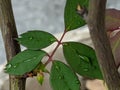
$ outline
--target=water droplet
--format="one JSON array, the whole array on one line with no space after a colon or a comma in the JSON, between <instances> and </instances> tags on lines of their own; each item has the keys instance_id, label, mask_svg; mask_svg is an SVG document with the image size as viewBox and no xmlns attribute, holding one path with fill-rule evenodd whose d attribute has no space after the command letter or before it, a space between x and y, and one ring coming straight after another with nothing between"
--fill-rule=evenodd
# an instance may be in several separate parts
<instances>
[{"instance_id":1,"label":"water droplet","mask_svg":"<svg viewBox=\"0 0 120 90\"><path fill-rule=\"evenodd\" d=\"M80 55L77 55L81 58L84 59L84 57Z\"/></svg>"},{"instance_id":2,"label":"water droplet","mask_svg":"<svg viewBox=\"0 0 120 90\"><path fill-rule=\"evenodd\" d=\"M89 63L90 61L88 57L80 55L77 55L86 62Z\"/></svg>"},{"instance_id":3,"label":"water droplet","mask_svg":"<svg viewBox=\"0 0 120 90\"><path fill-rule=\"evenodd\" d=\"M32 40L33 38L34 37L30 37L29 40Z\"/></svg>"},{"instance_id":4,"label":"water droplet","mask_svg":"<svg viewBox=\"0 0 120 90\"><path fill-rule=\"evenodd\" d=\"M80 84L79 80L76 80L75 82L76 84Z\"/></svg>"},{"instance_id":5,"label":"water droplet","mask_svg":"<svg viewBox=\"0 0 120 90\"><path fill-rule=\"evenodd\" d=\"M64 79L64 76L59 76L59 79Z\"/></svg>"},{"instance_id":6,"label":"water droplet","mask_svg":"<svg viewBox=\"0 0 120 90\"><path fill-rule=\"evenodd\" d=\"M16 66L16 65L12 67L14 68L18 67Z\"/></svg>"},{"instance_id":7,"label":"water droplet","mask_svg":"<svg viewBox=\"0 0 120 90\"><path fill-rule=\"evenodd\" d=\"M33 57L33 59L36 59L38 57Z\"/></svg>"},{"instance_id":8,"label":"water droplet","mask_svg":"<svg viewBox=\"0 0 120 90\"><path fill-rule=\"evenodd\" d=\"M63 45L67 46L68 44L67 43L63 43Z\"/></svg>"},{"instance_id":9,"label":"water droplet","mask_svg":"<svg viewBox=\"0 0 120 90\"><path fill-rule=\"evenodd\" d=\"M30 59L26 60L23 62L30 62L32 60Z\"/></svg>"},{"instance_id":10,"label":"water droplet","mask_svg":"<svg viewBox=\"0 0 120 90\"><path fill-rule=\"evenodd\" d=\"M84 71L88 71L88 68L84 68Z\"/></svg>"},{"instance_id":11,"label":"water droplet","mask_svg":"<svg viewBox=\"0 0 120 90\"><path fill-rule=\"evenodd\" d=\"M55 68L59 70L60 69L57 65Z\"/></svg>"},{"instance_id":12,"label":"water droplet","mask_svg":"<svg viewBox=\"0 0 120 90\"><path fill-rule=\"evenodd\" d=\"M56 41L56 40L57 39L51 38L50 42L51 40L51 42Z\"/></svg>"},{"instance_id":13,"label":"water droplet","mask_svg":"<svg viewBox=\"0 0 120 90\"><path fill-rule=\"evenodd\" d=\"M5 67L8 69L12 67L12 66L13 65L9 64Z\"/></svg>"}]
</instances>

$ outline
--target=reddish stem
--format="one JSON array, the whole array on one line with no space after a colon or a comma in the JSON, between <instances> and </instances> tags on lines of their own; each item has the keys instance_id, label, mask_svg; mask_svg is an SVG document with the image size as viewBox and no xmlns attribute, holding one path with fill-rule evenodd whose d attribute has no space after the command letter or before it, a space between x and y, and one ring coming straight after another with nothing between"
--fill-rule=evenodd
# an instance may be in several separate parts
<instances>
[{"instance_id":1,"label":"reddish stem","mask_svg":"<svg viewBox=\"0 0 120 90\"><path fill-rule=\"evenodd\" d=\"M59 46L60 46L63 39L66 33L66 30L64 30L64 32L60 39L61 40L56 41L59 43L57 45L51 54L50 56L49 54L49 57L46 63L45 62L45 66L52 61L53 61L52 58Z\"/></svg>"}]
</instances>

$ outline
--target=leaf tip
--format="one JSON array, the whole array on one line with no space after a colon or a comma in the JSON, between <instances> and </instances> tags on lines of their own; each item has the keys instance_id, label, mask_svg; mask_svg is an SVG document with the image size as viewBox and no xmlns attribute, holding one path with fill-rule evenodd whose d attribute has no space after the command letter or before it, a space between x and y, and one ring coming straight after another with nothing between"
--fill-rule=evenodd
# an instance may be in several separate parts
<instances>
[{"instance_id":1,"label":"leaf tip","mask_svg":"<svg viewBox=\"0 0 120 90\"><path fill-rule=\"evenodd\" d=\"M69 44L65 42L64 41L63 45L66 46Z\"/></svg>"},{"instance_id":2,"label":"leaf tip","mask_svg":"<svg viewBox=\"0 0 120 90\"><path fill-rule=\"evenodd\" d=\"M37 73L37 78L38 82L42 85L44 81L44 75L41 71L41 73Z\"/></svg>"}]
</instances>

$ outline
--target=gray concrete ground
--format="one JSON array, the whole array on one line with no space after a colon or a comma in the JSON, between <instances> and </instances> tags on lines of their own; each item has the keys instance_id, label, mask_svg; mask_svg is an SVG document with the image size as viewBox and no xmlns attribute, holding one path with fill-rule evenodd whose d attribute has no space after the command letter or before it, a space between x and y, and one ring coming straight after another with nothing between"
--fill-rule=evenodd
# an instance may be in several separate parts
<instances>
[{"instance_id":1,"label":"gray concrete ground","mask_svg":"<svg viewBox=\"0 0 120 90\"><path fill-rule=\"evenodd\" d=\"M30 30L34 30L34 29L47 31L54 34L57 33L62 32L64 29L64 21L63 17L64 15L64 11L65 1L67 0L19 0L12 0L13 7L16 23L18 31L19 35L20 34L26 31ZM5 59L5 55L3 43L1 33L0 34L0 86L2 82L5 78L4 75L2 71L6 60ZM120 0L108 0L107 6L111 8L115 8L120 9Z\"/></svg>"}]
</instances>

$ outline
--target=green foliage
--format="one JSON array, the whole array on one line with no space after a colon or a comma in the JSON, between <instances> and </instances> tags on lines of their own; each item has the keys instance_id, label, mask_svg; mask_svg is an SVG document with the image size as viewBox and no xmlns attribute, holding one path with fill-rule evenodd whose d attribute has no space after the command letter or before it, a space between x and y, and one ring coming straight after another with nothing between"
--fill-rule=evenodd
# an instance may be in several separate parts
<instances>
[{"instance_id":1,"label":"green foliage","mask_svg":"<svg viewBox=\"0 0 120 90\"><path fill-rule=\"evenodd\" d=\"M81 75L86 77L93 78L103 79L102 76L102 74L99 67L95 53L95 51L90 47L81 43L75 42L65 42L63 46L64 55L66 59L66 60L68 63L75 71L76 72Z\"/></svg>"},{"instance_id":2,"label":"green foliage","mask_svg":"<svg viewBox=\"0 0 120 90\"><path fill-rule=\"evenodd\" d=\"M50 72L46 69L45 64L44 65L41 61L38 66L37 64L37 66L34 70L35 74L37 71L38 73L42 71L43 72L48 73Z\"/></svg>"},{"instance_id":3,"label":"green foliage","mask_svg":"<svg viewBox=\"0 0 120 90\"><path fill-rule=\"evenodd\" d=\"M30 72L33 73L35 73L37 75L37 79L40 84L42 84L44 80L44 73L49 73L48 69L47 71L46 69L46 65L50 63L52 60L52 66L50 74L50 82L53 89L54 90L80 90L80 82L76 74L77 73L83 76L91 78L103 79L102 74L99 67L95 53L95 51L90 47L86 45L80 43L74 42L62 42L62 40L67 31L71 31L72 30L80 27L86 24L83 18L78 15L76 10L78 5L82 6L80 7L88 8L88 0L67 0L65 8L64 18L65 26L65 31L60 40L58 40L51 34L47 32L35 30L33 31L29 31L20 35L21 37L16 39L19 43L27 48L27 50L21 52L11 59L11 61L6 65L5 72L14 75L23 75ZM59 61L56 61L52 59L53 56L57 49L60 45L63 45L64 56L65 56L67 63L68 61L69 66ZM54 50L53 51L50 55L45 52L40 49L42 49L47 47L57 41L58 43ZM41 61L44 56L48 56L48 60L45 63L45 64Z\"/></svg>"},{"instance_id":4,"label":"green foliage","mask_svg":"<svg viewBox=\"0 0 120 90\"><path fill-rule=\"evenodd\" d=\"M13 75L22 75L33 70L34 69L35 69L42 59L46 54L45 52L40 50L38 51L28 50L24 50L26 51L21 52L11 59L11 61L6 65L5 72Z\"/></svg>"},{"instance_id":5,"label":"green foliage","mask_svg":"<svg viewBox=\"0 0 120 90\"><path fill-rule=\"evenodd\" d=\"M21 37L17 39L19 42L21 44L26 47L30 49L36 50L44 48L50 45L57 40L54 36L47 32L35 30L36 31L29 31L20 35Z\"/></svg>"},{"instance_id":6,"label":"green foliage","mask_svg":"<svg viewBox=\"0 0 120 90\"><path fill-rule=\"evenodd\" d=\"M59 61L53 61L52 69L51 70L50 79L51 85L53 89L54 90L80 90L80 84L79 80L75 74L68 66L63 63Z\"/></svg>"},{"instance_id":7,"label":"green foliage","mask_svg":"<svg viewBox=\"0 0 120 90\"><path fill-rule=\"evenodd\" d=\"M44 80L44 76L43 73L37 73L37 81L42 85Z\"/></svg>"},{"instance_id":8,"label":"green foliage","mask_svg":"<svg viewBox=\"0 0 120 90\"><path fill-rule=\"evenodd\" d=\"M78 15L76 9L77 11L77 5L79 5L86 8L88 7L88 1L90 0L67 0L65 8L64 16L65 28L67 31L73 30L82 26L86 24L84 19Z\"/></svg>"}]
</instances>

